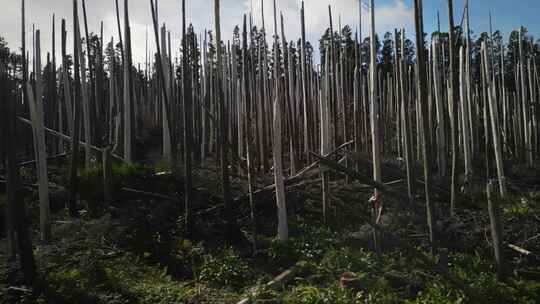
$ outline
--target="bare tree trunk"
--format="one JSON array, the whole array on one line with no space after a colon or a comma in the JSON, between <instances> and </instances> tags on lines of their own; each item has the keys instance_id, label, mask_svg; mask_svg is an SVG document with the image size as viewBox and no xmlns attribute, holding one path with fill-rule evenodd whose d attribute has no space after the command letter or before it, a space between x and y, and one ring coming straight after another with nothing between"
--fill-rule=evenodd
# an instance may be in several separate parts
<instances>
[{"instance_id":1,"label":"bare tree trunk","mask_svg":"<svg viewBox=\"0 0 540 304\"><path fill-rule=\"evenodd\" d=\"M19 186L20 188L19 166L17 156L17 136L8 136L16 133L16 103L11 93L12 89L8 79L7 69L0 61L0 99L6 103L4 110L0 113L5 124L5 136L3 137L5 150L5 166L7 178L6 196L6 219L10 220L8 224L6 233L8 238L8 252L9 258L15 257L18 252L20 259L20 264L23 272L25 284L33 286L36 276L36 271L30 234L28 228L30 225L26 216L26 205L20 194ZM25 36L24 31L24 0L22 1L23 21L23 41ZM25 49L23 42L23 54ZM25 67L25 63L23 63L23 70Z\"/></svg>"},{"instance_id":2,"label":"bare tree trunk","mask_svg":"<svg viewBox=\"0 0 540 304\"><path fill-rule=\"evenodd\" d=\"M133 159L132 151L133 147L132 121L133 113L132 79L131 70L131 38L128 8L128 0L124 0L124 21L125 43L124 82L124 93L123 97L124 105L124 158L127 163L132 163Z\"/></svg>"},{"instance_id":3,"label":"bare tree trunk","mask_svg":"<svg viewBox=\"0 0 540 304\"><path fill-rule=\"evenodd\" d=\"M498 206L497 201L493 196L493 189L494 185L491 181L487 183L486 191L487 195L489 216L490 218L491 233L493 244L495 258L497 270L497 276L498 280L503 280L505 276L505 264L504 257L502 249L502 240L503 240L501 223L500 222Z\"/></svg>"},{"instance_id":4,"label":"bare tree trunk","mask_svg":"<svg viewBox=\"0 0 540 304\"><path fill-rule=\"evenodd\" d=\"M428 128L428 109L426 92L427 84L425 62L425 52L424 45L423 28L422 24L423 20L421 8L422 7L421 0L415 0L415 17L416 39L418 73L419 93L419 97L421 112L421 131L424 173L424 178L427 222L429 231L429 235L432 248L436 247L436 239L434 225L434 212L430 197L431 177L430 167L431 161L430 144L429 139L426 135Z\"/></svg>"},{"instance_id":5,"label":"bare tree trunk","mask_svg":"<svg viewBox=\"0 0 540 304\"><path fill-rule=\"evenodd\" d=\"M242 97L244 101L243 104L245 107L245 119L246 125L245 129L246 151L247 166L248 188L250 208L251 226L251 231L253 239L253 254L255 254L257 250L257 236L253 193L252 158L252 132L251 109L251 97L248 68L248 57L247 28L246 15L244 15L243 32L242 63L242 70L243 92Z\"/></svg>"},{"instance_id":6,"label":"bare tree trunk","mask_svg":"<svg viewBox=\"0 0 540 304\"><path fill-rule=\"evenodd\" d=\"M310 121L310 102L308 99L308 76L307 71L308 67L307 60L306 40L305 23L305 18L304 1L302 1L301 12L301 61L302 83L302 93L303 119L304 147L304 151L306 155L306 159L309 164L310 156L309 151L313 148L312 144L310 140L309 131Z\"/></svg>"},{"instance_id":7,"label":"bare tree trunk","mask_svg":"<svg viewBox=\"0 0 540 304\"><path fill-rule=\"evenodd\" d=\"M191 102L192 104L191 96L191 73L188 61L188 54L189 56L186 32L186 23L185 0L182 0L182 17L183 21L182 30L183 35L182 46L183 55L182 57L183 61L182 65L183 73L182 71L183 83L183 93L182 95L184 103L183 119L184 121L184 159L185 181L184 205L185 217L185 227L186 231L190 231L189 211L189 207L191 203L192 189L192 170L191 166L192 156L192 121Z\"/></svg>"},{"instance_id":8,"label":"bare tree trunk","mask_svg":"<svg viewBox=\"0 0 540 304\"><path fill-rule=\"evenodd\" d=\"M488 97L492 131L493 145L495 154L500 194L502 198L506 198L506 191L504 170L504 166L501 143L500 144L499 125L499 120L498 103L496 99L494 73L491 73L490 61L488 55L485 40L482 44L482 49L483 61L487 83ZM488 151L486 149L486 157L489 157ZM485 121L490 118L484 117Z\"/></svg>"},{"instance_id":9,"label":"bare tree trunk","mask_svg":"<svg viewBox=\"0 0 540 304\"><path fill-rule=\"evenodd\" d=\"M458 146L457 123L457 104L456 99L458 96L457 90L458 82L457 68L455 60L456 54L455 55L456 45L454 30L453 4L453 0L448 0L449 24L449 65L450 63L449 72L449 82L448 80L449 88L449 108L451 131L452 157L451 190L451 202L450 213L453 217L455 212L456 194L457 164Z\"/></svg>"},{"instance_id":10,"label":"bare tree trunk","mask_svg":"<svg viewBox=\"0 0 540 304\"><path fill-rule=\"evenodd\" d=\"M437 133L436 140L437 138L438 156L438 166L440 176L446 176L447 161L446 148L445 116L444 113L443 99L441 93L445 91L445 89L441 83L441 78L439 64L440 64L439 55L439 36L434 38L432 50L433 56L433 68L434 90L435 99L436 103L437 119Z\"/></svg>"},{"instance_id":11,"label":"bare tree trunk","mask_svg":"<svg viewBox=\"0 0 540 304\"><path fill-rule=\"evenodd\" d=\"M375 11L374 0L370 0L370 7L371 22L370 31L370 81L370 94L371 106L370 117L371 125L372 147L373 169L373 179L377 182L382 182L381 169L380 148L379 123L379 101L377 81L376 43L375 38L376 34L375 27ZM374 189L374 210L375 222L379 223L380 216L382 209L382 201L378 189ZM374 229L375 245L376 249L379 250L379 243L376 231Z\"/></svg>"},{"instance_id":12,"label":"bare tree trunk","mask_svg":"<svg viewBox=\"0 0 540 304\"><path fill-rule=\"evenodd\" d=\"M407 185L409 204L412 204L414 199L415 187L415 179L412 149L411 126L409 116L409 108L410 100L408 99L407 84L409 83L408 79L408 75L404 53L405 39L405 30L404 27L401 31L401 59L399 63L400 75L401 99L401 110L403 146L404 157L406 165Z\"/></svg>"},{"instance_id":13,"label":"bare tree trunk","mask_svg":"<svg viewBox=\"0 0 540 304\"><path fill-rule=\"evenodd\" d=\"M72 100L71 85L68 71L67 67L68 63L67 60L66 45L67 39L66 24L65 19L62 19L62 76L62 80L64 95L63 99L66 111L66 118L68 126L69 135L73 136L74 132L74 128L73 124L74 122L73 117Z\"/></svg>"},{"instance_id":14,"label":"bare tree trunk","mask_svg":"<svg viewBox=\"0 0 540 304\"><path fill-rule=\"evenodd\" d=\"M36 45L35 47L36 53L34 54L36 67L35 74L35 85L32 87L30 83L26 83L25 86L29 99L29 106L32 119L32 123L35 152L35 156L37 161L37 166L40 204L40 229L42 242L49 242L51 235L51 226L49 199L49 194L47 170L47 162L46 145L44 127L44 119L42 98L43 94L41 70L41 50L40 31L36 30Z\"/></svg>"},{"instance_id":15,"label":"bare tree trunk","mask_svg":"<svg viewBox=\"0 0 540 304\"><path fill-rule=\"evenodd\" d=\"M521 98L521 105L523 113L523 128L524 146L526 150L526 158L528 166L531 167L533 166L533 154L531 142L531 132L529 121L529 103L526 80L525 65L525 57L523 45L523 30L524 29L520 28L519 35L519 70L520 76Z\"/></svg>"},{"instance_id":16,"label":"bare tree trunk","mask_svg":"<svg viewBox=\"0 0 540 304\"><path fill-rule=\"evenodd\" d=\"M226 229L225 234L227 239L231 240L235 237L236 231L236 225L233 213L232 212L230 186L228 167L229 165L225 134L227 134L227 122L225 112L225 103L223 99L223 92L222 87L223 83L222 74L222 56L221 39L220 16L220 0L214 0L215 29L217 64L217 90L216 103L219 107L220 135L218 135L218 145L220 157L221 175L225 208L225 213Z\"/></svg>"},{"instance_id":17,"label":"bare tree trunk","mask_svg":"<svg viewBox=\"0 0 540 304\"><path fill-rule=\"evenodd\" d=\"M326 155L331 151L330 144L331 146L330 136L331 131L330 124L331 124L330 97L331 92L330 87L331 86L330 81L330 56L329 47L326 47L326 54L324 74L324 86L320 92L320 126L321 138L320 136L321 155ZM327 167L321 164L320 166L322 185L323 218L326 223L327 219L327 210L330 204L329 192L329 173Z\"/></svg>"},{"instance_id":18,"label":"bare tree trunk","mask_svg":"<svg viewBox=\"0 0 540 304\"><path fill-rule=\"evenodd\" d=\"M73 130L71 148L72 152L70 166L70 184L68 206L70 216L74 217L77 215L76 207L78 184L78 179L77 175L79 163L79 131L80 127L79 116L79 101L81 97L80 68L79 69L80 58L80 50L81 46L78 15L77 0L73 0L74 44L74 55L73 59L74 65L74 87L75 89L73 103L73 109L74 113L73 118Z\"/></svg>"},{"instance_id":19,"label":"bare tree trunk","mask_svg":"<svg viewBox=\"0 0 540 304\"><path fill-rule=\"evenodd\" d=\"M465 189L467 189L468 185L471 181L473 172L472 173L471 136L470 132L469 107L469 95L467 91L468 85L468 78L467 73L468 69L467 64L467 57L466 53L467 51L464 47L460 47L460 90L461 104L460 102L461 110L461 130L463 146L463 151L465 167Z\"/></svg>"},{"instance_id":20,"label":"bare tree trunk","mask_svg":"<svg viewBox=\"0 0 540 304\"><path fill-rule=\"evenodd\" d=\"M282 242L286 242L288 239L288 232L287 211L285 193L285 187L283 177L283 165L282 161L283 157L282 152L282 107L280 87L280 60L278 52L279 45L277 31L276 1L274 0L274 54L274 74L275 88L273 120L274 134L273 150L274 170L274 176L276 187L276 199L278 214L278 239Z\"/></svg>"},{"instance_id":21,"label":"bare tree trunk","mask_svg":"<svg viewBox=\"0 0 540 304\"><path fill-rule=\"evenodd\" d=\"M172 130L171 112L171 104L172 102L169 97L169 91L166 86L167 78L169 74L166 68L166 59L163 55L161 51L159 39L159 30L157 16L157 8L154 7L154 0L150 0L153 22L154 33L156 45L157 61L156 65L158 69L157 74L160 84L157 86L161 87L162 92L162 107L157 111L161 110L163 116L163 120L166 125L164 126L164 130ZM174 162L174 137L170 134L169 140L164 138L164 149L168 148L165 143L170 142L171 152L171 162Z\"/></svg>"}]
</instances>

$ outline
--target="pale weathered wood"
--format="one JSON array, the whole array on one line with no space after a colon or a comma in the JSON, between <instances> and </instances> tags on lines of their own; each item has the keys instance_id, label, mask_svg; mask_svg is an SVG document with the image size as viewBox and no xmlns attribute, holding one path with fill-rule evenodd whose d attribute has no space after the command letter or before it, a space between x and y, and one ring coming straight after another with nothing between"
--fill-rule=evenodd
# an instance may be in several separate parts
<instances>
[{"instance_id":1,"label":"pale weathered wood","mask_svg":"<svg viewBox=\"0 0 540 304\"><path fill-rule=\"evenodd\" d=\"M103 175L103 186L104 200L105 206L109 206L112 202L112 169L111 150L110 146L103 149L102 163L103 169L102 167Z\"/></svg>"},{"instance_id":2,"label":"pale weathered wood","mask_svg":"<svg viewBox=\"0 0 540 304\"><path fill-rule=\"evenodd\" d=\"M499 189L501 197L506 197L506 188L505 181L504 164L500 140L499 127L499 120L498 103L496 99L494 79L489 79L493 75L491 72L490 61L488 58L487 48L485 42L482 42L482 48L483 64L488 84L487 84L489 108L489 112L492 131L491 136L493 139L493 144L496 162L497 172L499 183ZM483 119L488 120L487 116ZM490 157L487 154L486 157Z\"/></svg>"},{"instance_id":3,"label":"pale weathered wood","mask_svg":"<svg viewBox=\"0 0 540 304\"><path fill-rule=\"evenodd\" d=\"M217 136L220 159L221 177L225 207L226 233L225 233L228 239L234 237L236 226L231 207L231 194L228 168L229 164L228 159L228 152L226 148L226 139L223 137L227 134L226 129L227 124L225 112L225 103L223 99L222 80L223 71L222 60L221 33L220 16L220 0L214 0L215 35L217 63L217 86L216 103L219 109L220 131L220 135Z\"/></svg>"},{"instance_id":4,"label":"pale weathered wood","mask_svg":"<svg viewBox=\"0 0 540 304\"><path fill-rule=\"evenodd\" d=\"M79 162L79 136L80 120L79 115L80 111L79 102L81 98L81 87L80 64L81 57L79 56L80 52L80 36L78 14L78 4L77 0L73 0L73 20L74 52L75 56L73 57L74 67L74 87L73 110L73 129L71 147L72 154L71 155L69 177L70 181L69 190L69 196L67 204L70 216L75 217L77 214L76 207L78 187L78 175L77 177Z\"/></svg>"},{"instance_id":5,"label":"pale weathered wood","mask_svg":"<svg viewBox=\"0 0 540 304\"><path fill-rule=\"evenodd\" d=\"M285 188L283 174L283 165L282 161L283 157L282 152L282 103L281 98L279 73L280 65L280 60L277 50L279 46L277 30L276 0L274 0L274 28L275 32L274 49L274 70L275 92L273 111L273 132L274 136L273 149L274 171L274 178L276 186L276 200L278 212L278 237L281 242L286 242L288 239L288 231L287 208L285 193Z\"/></svg>"},{"instance_id":6,"label":"pale weathered wood","mask_svg":"<svg viewBox=\"0 0 540 304\"><path fill-rule=\"evenodd\" d=\"M418 74L417 80L419 91L419 95L418 99L420 107L421 117L421 128L423 164L424 170L424 174L426 213L429 236L432 248L436 247L437 238L434 226L435 215L435 211L432 204L430 195L431 177L430 167L431 163L430 139L426 135L428 128L428 110L426 89L427 85L427 77L426 75L423 31L422 0L415 0L415 17L416 39L416 47Z\"/></svg>"},{"instance_id":7,"label":"pale weathered wood","mask_svg":"<svg viewBox=\"0 0 540 304\"><path fill-rule=\"evenodd\" d=\"M41 70L41 49L40 32L38 29L35 36L36 42L34 55L36 68L35 73L35 85L28 83L25 86L29 101L29 106L32 119L32 126L34 142L34 150L37 161L38 182L39 186L40 214L40 232L41 240L45 242L49 241L51 237L51 226L50 211L47 166L47 160L45 136L44 126L43 99L43 94Z\"/></svg>"},{"instance_id":8,"label":"pale weathered wood","mask_svg":"<svg viewBox=\"0 0 540 304\"><path fill-rule=\"evenodd\" d=\"M502 248L502 240L503 242L502 229L499 213L497 201L493 196L493 191L494 185L492 181L489 181L486 188L489 215L490 219L491 234L493 245L495 259L497 270L497 277L499 280L503 280L505 276L505 262L503 253Z\"/></svg>"},{"instance_id":9,"label":"pale weathered wood","mask_svg":"<svg viewBox=\"0 0 540 304\"><path fill-rule=\"evenodd\" d=\"M124 158L128 164L133 162L133 137L134 135L132 130L133 126L133 97L132 92L133 88L132 73L131 71L132 67L132 62L131 55L132 57L131 42L131 33L129 19L128 0L124 0L124 34L125 38L124 57L125 58L124 65L124 71L123 75L124 87L123 93L124 111Z\"/></svg>"},{"instance_id":10,"label":"pale weathered wood","mask_svg":"<svg viewBox=\"0 0 540 304\"><path fill-rule=\"evenodd\" d=\"M449 70L448 77L449 75L448 88L448 105L449 111L452 153L451 191L450 208L450 215L454 217L456 201L457 166L458 148L458 135L457 127L458 123L457 116L457 103L456 101L458 97L458 79L457 66L455 60L455 55L456 45L454 29L454 21L453 0L448 0L448 8L449 30L449 38L448 42L449 46Z\"/></svg>"}]
</instances>

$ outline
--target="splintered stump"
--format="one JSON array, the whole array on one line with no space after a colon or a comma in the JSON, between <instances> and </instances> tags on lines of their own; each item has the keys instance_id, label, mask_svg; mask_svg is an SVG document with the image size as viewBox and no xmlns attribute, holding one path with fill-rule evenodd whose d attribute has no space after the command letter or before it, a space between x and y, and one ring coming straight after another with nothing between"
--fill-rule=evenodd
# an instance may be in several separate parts
<instances>
[{"instance_id":1,"label":"splintered stump","mask_svg":"<svg viewBox=\"0 0 540 304\"><path fill-rule=\"evenodd\" d=\"M266 284L266 288L272 290L276 290L283 287L284 285L292 279L297 272L297 268L296 265L281 273L272 280ZM261 300L256 300L258 295L258 291L254 291L250 296L241 300L236 304L241 304L260 303Z\"/></svg>"},{"instance_id":2,"label":"splintered stump","mask_svg":"<svg viewBox=\"0 0 540 304\"><path fill-rule=\"evenodd\" d=\"M351 272L344 272L341 277L340 279L340 283L339 285L341 289L346 290L352 290L357 291L365 289L360 279L355 273Z\"/></svg>"}]
</instances>

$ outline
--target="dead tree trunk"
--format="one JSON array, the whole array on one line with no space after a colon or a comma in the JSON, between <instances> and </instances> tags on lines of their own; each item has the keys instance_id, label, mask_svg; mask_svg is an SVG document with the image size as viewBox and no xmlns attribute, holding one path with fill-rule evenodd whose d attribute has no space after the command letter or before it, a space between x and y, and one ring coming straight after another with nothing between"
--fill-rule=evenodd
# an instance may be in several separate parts
<instances>
[{"instance_id":1,"label":"dead tree trunk","mask_svg":"<svg viewBox=\"0 0 540 304\"><path fill-rule=\"evenodd\" d=\"M79 56L81 47L78 14L77 0L73 0L74 44L74 54L73 58L74 66L74 90L75 88L73 103L73 109L74 113L73 118L73 130L71 146L72 154L71 153L70 172L70 184L68 206L70 216L75 217L77 214L76 207L78 184L78 179L77 175L79 162L79 130L80 126L79 117L79 102L81 95L80 70L80 65L79 65L81 57Z\"/></svg>"},{"instance_id":2,"label":"dead tree trunk","mask_svg":"<svg viewBox=\"0 0 540 304\"><path fill-rule=\"evenodd\" d=\"M128 7L128 0L124 0L124 21L125 43L125 50L124 55L125 59L124 66L124 93L123 97L124 105L124 158L127 163L132 163L133 159L132 151L133 147L132 121L133 113L132 83L131 66L132 66L131 59L131 38Z\"/></svg>"},{"instance_id":3,"label":"dead tree trunk","mask_svg":"<svg viewBox=\"0 0 540 304\"><path fill-rule=\"evenodd\" d=\"M220 133L217 137L220 159L222 185L223 189L223 197L225 205L225 216L226 226L225 235L228 240L232 240L235 236L237 230L234 216L232 212L229 174L228 169L229 164L228 159L228 152L226 147L227 121L225 113L225 105L222 87L223 83L222 62L221 32L220 21L220 0L214 0L215 36L217 63L217 86L216 103L219 109Z\"/></svg>"},{"instance_id":4,"label":"dead tree trunk","mask_svg":"<svg viewBox=\"0 0 540 304\"><path fill-rule=\"evenodd\" d=\"M382 182L381 169L380 147L379 124L379 100L377 80L376 43L375 38L376 34L375 27L375 11L374 0L370 0L370 13L371 19L370 31L371 35L370 44L370 94L371 106L370 117L371 125L372 147L373 169L373 179L377 182ZM378 189L375 189L373 198L374 206L374 212L375 222L378 223L382 209L382 201ZM376 231L374 229L375 245L378 251L379 244Z\"/></svg>"},{"instance_id":5,"label":"dead tree trunk","mask_svg":"<svg viewBox=\"0 0 540 304\"><path fill-rule=\"evenodd\" d=\"M457 68L455 60L456 54L455 55L456 45L454 30L453 4L453 0L448 0L449 24L449 65L450 63L449 72L449 82L448 80L449 88L449 108L451 132L452 158L451 189L451 202L450 213L453 217L455 212L456 195L457 167L458 142L457 123L457 104L456 99L458 96L457 90L458 82Z\"/></svg>"},{"instance_id":6,"label":"dead tree trunk","mask_svg":"<svg viewBox=\"0 0 540 304\"><path fill-rule=\"evenodd\" d=\"M186 34L186 23L185 0L182 0L182 19L183 21L182 26L183 30L182 49L183 53L182 58L183 59L182 66L183 91L182 95L184 107L183 115L184 129L184 160L185 182L184 204L185 218L185 227L186 231L190 231L189 208L191 202L192 182L192 170L191 166L192 156L192 124L193 126L191 107L192 102L191 97L192 97L191 88L191 71L188 62L189 56L187 39Z\"/></svg>"},{"instance_id":7,"label":"dead tree trunk","mask_svg":"<svg viewBox=\"0 0 540 304\"><path fill-rule=\"evenodd\" d=\"M20 259L20 263L26 284L33 286L36 276L36 271L32 245L29 230L28 232L29 223L26 216L25 203L20 194L20 188L19 165L17 157L17 136L9 136L16 133L16 103L11 93L12 89L8 79L7 69L0 61L0 99L6 103L4 110L0 115L5 123L5 136L3 137L5 150L5 166L7 178L6 217L9 221L6 233L8 238L8 253L10 258L18 254ZM24 30L24 0L22 1L23 20L23 28ZM25 35L23 30L23 42ZM23 43L23 53L25 48Z\"/></svg>"},{"instance_id":8,"label":"dead tree trunk","mask_svg":"<svg viewBox=\"0 0 540 304\"><path fill-rule=\"evenodd\" d=\"M43 96L43 82L41 72L41 48L40 31L37 30L35 36L36 42L34 55L36 68L35 71L35 83L33 86L29 83L25 84L29 100L29 106L32 119L32 124L35 155L37 161L37 165L40 207L40 225L41 239L45 242L49 241L51 232L50 223L49 190L48 186L47 165L46 145L44 127L44 118L42 98Z\"/></svg>"},{"instance_id":9,"label":"dead tree trunk","mask_svg":"<svg viewBox=\"0 0 540 304\"><path fill-rule=\"evenodd\" d=\"M426 211L430 241L433 248L435 248L435 244L436 238L434 228L434 212L430 196L431 177L430 166L431 162L430 143L429 139L426 135L428 128L428 112L427 97L426 93L427 83L425 61L425 55L423 31L423 20L421 8L422 4L422 0L415 0L415 18L417 57L419 92L419 97L421 112L421 124L420 129L422 144L423 164L424 168Z\"/></svg>"},{"instance_id":10,"label":"dead tree trunk","mask_svg":"<svg viewBox=\"0 0 540 304\"><path fill-rule=\"evenodd\" d=\"M490 62L485 41L482 44L483 65L484 64L487 85L489 108L490 111L492 132L493 144L495 155L497 171L499 182L499 186L500 194L502 198L506 197L506 190L504 170L504 165L500 140L499 130L499 120L498 103L496 99L495 86L493 76L494 75L491 71ZM486 151L486 157L489 157L488 151ZM483 119L488 120L487 116Z\"/></svg>"},{"instance_id":11,"label":"dead tree trunk","mask_svg":"<svg viewBox=\"0 0 540 304\"><path fill-rule=\"evenodd\" d=\"M491 233L496 264L497 270L497 276L498 280L504 279L504 266L505 262L502 250L502 229L500 221L497 200L493 196L493 189L494 185L491 181L487 183L486 191L487 195L489 216L490 218Z\"/></svg>"},{"instance_id":12,"label":"dead tree trunk","mask_svg":"<svg viewBox=\"0 0 540 304\"><path fill-rule=\"evenodd\" d=\"M282 104L280 96L280 60L278 52L279 45L277 31L276 1L274 0L274 38L274 75L275 87L273 122L274 131L273 129L274 138L273 147L274 171L274 176L276 187L276 199L278 214L278 237L281 242L286 242L288 239L288 232L287 211L285 193L285 187L283 177L283 165L282 161L283 157L282 152Z\"/></svg>"}]
</instances>

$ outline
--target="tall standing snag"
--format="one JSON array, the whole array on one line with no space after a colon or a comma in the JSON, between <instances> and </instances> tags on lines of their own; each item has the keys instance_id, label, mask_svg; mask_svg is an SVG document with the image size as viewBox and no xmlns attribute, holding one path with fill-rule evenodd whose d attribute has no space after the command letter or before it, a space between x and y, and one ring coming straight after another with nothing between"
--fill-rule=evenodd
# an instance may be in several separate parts
<instances>
[{"instance_id":1,"label":"tall standing snag","mask_svg":"<svg viewBox=\"0 0 540 304\"><path fill-rule=\"evenodd\" d=\"M132 123L133 111L132 91L131 58L131 38L128 8L128 0L124 0L124 33L125 39L124 56L125 60L124 65L124 93L123 97L124 101L124 158L127 163L131 163L133 159L132 153L133 145Z\"/></svg>"},{"instance_id":2,"label":"tall standing snag","mask_svg":"<svg viewBox=\"0 0 540 304\"><path fill-rule=\"evenodd\" d=\"M379 105L378 84L377 69L376 54L377 56L376 48L375 13L374 0L370 0L370 14L371 18L370 33L371 38L370 41L370 92L371 108L370 117L371 125L372 147L373 169L373 179L377 182L382 182L381 169L380 146L379 121ZM373 198L376 223L378 223L382 209L380 194L378 189L375 189ZM378 247L377 233L374 229L375 242L375 246Z\"/></svg>"},{"instance_id":3,"label":"tall standing snag","mask_svg":"<svg viewBox=\"0 0 540 304\"><path fill-rule=\"evenodd\" d=\"M278 237L281 242L284 242L288 240L288 234L287 211L285 193L285 187L283 178L282 147L282 107L280 97L280 77L279 73L280 65L280 61L278 51L279 46L278 43L277 27L276 4L275 0L274 1L274 28L275 32L274 49L274 74L275 88L273 122L274 129L273 132L274 137L273 148L274 170L274 175L276 187L276 198L278 213Z\"/></svg>"},{"instance_id":4,"label":"tall standing snag","mask_svg":"<svg viewBox=\"0 0 540 304\"><path fill-rule=\"evenodd\" d=\"M422 0L415 0L415 20L416 38L417 56L419 97L421 113L421 122L420 131L421 135L424 173L424 178L427 222L429 231L429 236L432 246L435 247L435 234L433 225L434 217L433 212L434 212L430 197L431 175L430 168L431 160L430 143L429 138L425 135L428 131L428 115L427 92L426 93L427 83L425 53L422 20Z\"/></svg>"},{"instance_id":5,"label":"tall standing snag","mask_svg":"<svg viewBox=\"0 0 540 304\"><path fill-rule=\"evenodd\" d=\"M191 97L192 97L191 88L191 73L188 58L189 54L186 33L186 23L185 0L182 0L182 18L183 22L182 29L183 34L182 47L183 54L182 55L183 63L182 61L183 92L182 96L184 103L183 119L184 125L184 159L185 181L185 188L184 199L185 203L184 207L185 213L185 227L187 231L189 228L189 208L191 199L192 185L192 170L191 166L192 154L192 114L191 106L192 102Z\"/></svg>"},{"instance_id":6,"label":"tall standing snag","mask_svg":"<svg viewBox=\"0 0 540 304\"><path fill-rule=\"evenodd\" d=\"M41 71L41 50L40 31L37 30L35 36L36 45L35 46L35 83L33 86L29 83L25 84L29 101L29 105L32 121L35 154L37 161L38 183L40 206L40 225L41 239L44 241L49 241L51 232L50 223L49 190L48 186L47 165L46 145L44 128L43 99L43 87Z\"/></svg>"},{"instance_id":7,"label":"tall standing snag","mask_svg":"<svg viewBox=\"0 0 540 304\"><path fill-rule=\"evenodd\" d=\"M501 143L500 144L498 103L496 99L494 80L494 74L491 73L490 62L488 59L487 49L485 41L482 44L482 55L484 68L487 81L488 99L490 111L488 115L491 116L491 121L493 144L495 154L497 171L499 183L499 188L501 197L506 197L506 189L504 171L504 167ZM483 119L489 119L487 116ZM490 153L486 150L486 154ZM490 157L487 154L486 157Z\"/></svg>"},{"instance_id":8,"label":"tall standing snag","mask_svg":"<svg viewBox=\"0 0 540 304\"><path fill-rule=\"evenodd\" d=\"M74 33L74 54L73 58L74 66L74 86L73 113L73 130L71 146L71 152L72 150L70 165L70 185L68 203L68 208L70 216L76 216L76 207L78 184L78 177L77 177L79 157L79 130L80 126L79 117L79 101L81 97L80 68L80 58L79 54L81 46L79 26L77 0L73 0L73 11Z\"/></svg>"},{"instance_id":9,"label":"tall standing snag","mask_svg":"<svg viewBox=\"0 0 540 304\"><path fill-rule=\"evenodd\" d=\"M457 129L457 104L456 99L458 96L457 90L458 82L458 76L456 71L455 52L454 17L453 16L453 0L448 0L449 36L449 79L448 83L449 89L448 99L451 131L452 159L451 186L451 202L450 213L452 217L455 211L456 193L457 165L458 144Z\"/></svg>"},{"instance_id":10,"label":"tall standing snag","mask_svg":"<svg viewBox=\"0 0 540 304\"><path fill-rule=\"evenodd\" d=\"M214 0L215 33L216 53L217 59L216 63L217 67L217 93L215 97L219 112L219 120L220 134L217 136L220 159L221 175L223 191L223 196L225 207L225 215L226 227L225 234L227 239L230 240L234 237L234 231L236 226L231 207L231 194L228 168L229 164L228 159L228 152L226 147L227 119L225 113L225 102L224 102L222 77L223 73L222 60L221 34L220 21L220 0Z\"/></svg>"},{"instance_id":11,"label":"tall standing snag","mask_svg":"<svg viewBox=\"0 0 540 304\"><path fill-rule=\"evenodd\" d=\"M20 183L19 168L17 154L17 136L4 136L5 156L5 164L7 183L6 217L11 220L8 227L7 233L9 248L8 248L10 256L18 253L25 283L32 287L36 276L36 271L30 235L28 228L29 224L26 217L25 202L20 193ZM12 89L8 76L7 69L1 61L0 63L0 100L7 103L4 108L0 117L6 123L1 125L6 127L5 134L16 134L16 103L11 93ZM24 0L23 2L23 17L24 15Z\"/></svg>"},{"instance_id":12,"label":"tall standing snag","mask_svg":"<svg viewBox=\"0 0 540 304\"><path fill-rule=\"evenodd\" d=\"M504 258L502 250L502 229L500 221L499 214L498 205L496 200L493 196L493 192L494 185L492 181L489 181L486 188L486 191L488 203L488 208L490 220L491 232L493 243L494 252L497 270L497 277L499 280L503 279L504 273Z\"/></svg>"}]
</instances>

